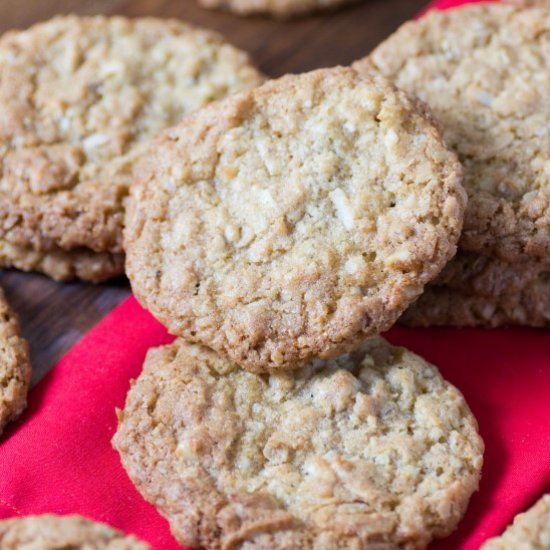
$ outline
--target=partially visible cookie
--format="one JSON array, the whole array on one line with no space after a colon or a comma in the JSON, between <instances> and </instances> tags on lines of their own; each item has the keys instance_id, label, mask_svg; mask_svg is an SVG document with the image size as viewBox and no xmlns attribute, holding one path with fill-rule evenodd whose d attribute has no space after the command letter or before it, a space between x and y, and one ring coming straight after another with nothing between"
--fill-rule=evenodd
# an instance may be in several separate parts
<instances>
[{"instance_id":1,"label":"partially visible cookie","mask_svg":"<svg viewBox=\"0 0 550 550\"><path fill-rule=\"evenodd\" d=\"M429 285L418 299L401 317L400 322L409 326L426 327L432 326L485 327L514 326L550 327L550 277L547 271L514 293L495 296L481 296L442 286Z\"/></svg>"},{"instance_id":2,"label":"partially visible cookie","mask_svg":"<svg viewBox=\"0 0 550 550\"><path fill-rule=\"evenodd\" d=\"M76 249L68 251L58 248L45 252L36 251L31 248L22 247L0 240L0 265L5 268L14 268L24 271L40 272L58 281L69 281L75 279L98 283L124 274L124 257L123 253L95 252L86 248Z\"/></svg>"},{"instance_id":3,"label":"partially visible cookie","mask_svg":"<svg viewBox=\"0 0 550 550\"><path fill-rule=\"evenodd\" d=\"M143 18L61 16L23 31L6 33L0 40L0 190L0 239L22 248L46 252L87 248L96 252L121 253L124 200L131 182L134 161L151 135L178 122L188 112L235 92L255 86L264 80L245 53L229 45L216 33L195 28L179 21Z\"/></svg>"},{"instance_id":4,"label":"partially visible cookie","mask_svg":"<svg viewBox=\"0 0 550 550\"><path fill-rule=\"evenodd\" d=\"M461 228L465 199L459 162L444 144L425 109L378 75L361 76L350 68L330 68L281 78L198 111L155 140L141 169L129 203L126 220L126 269L137 299L175 334L220 351L251 371L264 371L270 368L296 368L312 357L330 357L358 346L363 339L389 327L454 254Z\"/></svg>"},{"instance_id":5,"label":"partially visible cookie","mask_svg":"<svg viewBox=\"0 0 550 550\"><path fill-rule=\"evenodd\" d=\"M544 6L549 7L550 5L550 0L503 0L504 2L505 3L514 5L525 6L523 7L532 6Z\"/></svg>"},{"instance_id":6,"label":"partially visible cookie","mask_svg":"<svg viewBox=\"0 0 550 550\"><path fill-rule=\"evenodd\" d=\"M550 263L539 260L527 260L513 264L471 252L459 251L455 257L449 262L438 276L431 284L431 286L446 286L455 290L481 297L497 297L505 295L522 293L527 288L543 280L550 280Z\"/></svg>"},{"instance_id":7,"label":"partially visible cookie","mask_svg":"<svg viewBox=\"0 0 550 550\"><path fill-rule=\"evenodd\" d=\"M199 0L199 3L202 7L212 9L223 9L238 15L253 15L258 14L269 15L278 19L286 19L311 13L324 10L331 10L358 0Z\"/></svg>"},{"instance_id":8,"label":"partially visible cookie","mask_svg":"<svg viewBox=\"0 0 550 550\"><path fill-rule=\"evenodd\" d=\"M513 522L501 536L489 540L482 545L481 550L550 550L550 495L545 495L530 509L527 512L517 515Z\"/></svg>"},{"instance_id":9,"label":"partially visible cookie","mask_svg":"<svg viewBox=\"0 0 550 550\"><path fill-rule=\"evenodd\" d=\"M28 343L21 337L19 323L15 315L8 304L3 290L0 288L0 435L7 423L18 417L26 406L27 394L31 376L31 368Z\"/></svg>"},{"instance_id":10,"label":"partially visible cookie","mask_svg":"<svg viewBox=\"0 0 550 550\"><path fill-rule=\"evenodd\" d=\"M464 168L464 184L469 196L460 247L511 262L532 258L542 259L550 256L550 134L547 130L550 122L550 12L548 5L530 8L494 3L481 3L444 11L433 11L416 21L408 22L364 59L354 64L358 70L376 70L395 81L396 85L426 101L441 123L446 141L458 154Z\"/></svg>"},{"instance_id":11,"label":"partially visible cookie","mask_svg":"<svg viewBox=\"0 0 550 550\"><path fill-rule=\"evenodd\" d=\"M79 550L151 550L149 545L110 527L102 523L95 522L76 515L61 516L49 515L42 515L0 520L0 549L5 550L20 550L24 549L49 550L60 550L64 549Z\"/></svg>"},{"instance_id":12,"label":"partially visible cookie","mask_svg":"<svg viewBox=\"0 0 550 550\"><path fill-rule=\"evenodd\" d=\"M483 444L474 418L460 392L442 379L436 368L410 352L375 337L353 353L328 361L316 360L297 371L260 375L246 371L210 350L178 340L173 344L148 351L143 371L130 390L113 443L120 454L123 466L140 492L169 520L174 535L182 545L210 549L281 549L424 548L432 538L447 536L461 519L472 493L477 490L482 462Z\"/></svg>"}]
</instances>

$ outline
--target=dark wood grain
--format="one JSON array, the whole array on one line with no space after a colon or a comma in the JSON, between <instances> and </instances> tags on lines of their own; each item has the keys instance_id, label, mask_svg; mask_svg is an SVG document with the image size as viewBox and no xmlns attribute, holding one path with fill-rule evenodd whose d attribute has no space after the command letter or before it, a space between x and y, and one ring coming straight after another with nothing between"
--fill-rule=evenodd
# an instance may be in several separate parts
<instances>
[{"instance_id":1,"label":"dark wood grain","mask_svg":"<svg viewBox=\"0 0 550 550\"><path fill-rule=\"evenodd\" d=\"M22 28L61 13L96 14L121 14L133 17L146 15L179 18L221 32L234 44L249 51L260 68L268 75L277 76L290 72L300 72L320 67L348 63L364 55L403 22L419 12L427 0L366 0L334 13L318 15L287 22L278 22L263 18L238 18L229 14L203 10L192 0L0 0L0 31L16 28ZM79 283L59 284L38 275L7 272L0 275L0 281L21 318L24 334L30 340L34 369L34 381L38 380L85 332L129 294L129 288L125 279L98 286Z\"/></svg>"}]
</instances>

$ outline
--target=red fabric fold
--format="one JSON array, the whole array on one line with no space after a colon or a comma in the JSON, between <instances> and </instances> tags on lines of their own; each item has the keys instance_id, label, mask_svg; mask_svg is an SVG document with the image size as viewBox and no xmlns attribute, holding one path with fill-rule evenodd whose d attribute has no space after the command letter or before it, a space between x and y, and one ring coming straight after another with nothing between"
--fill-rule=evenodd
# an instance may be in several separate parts
<instances>
[{"instance_id":1,"label":"red fabric fold","mask_svg":"<svg viewBox=\"0 0 550 550\"><path fill-rule=\"evenodd\" d=\"M68 353L31 393L29 409L19 423L9 429L0 446L0 517L44 513L78 513L110 524L150 542L156 550L179 548L170 534L167 523L137 492L121 467L118 455L109 445L116 426L115 407L122 407L131 380L139 375L145 354L150 347L165 344L172 340L163 327L132 298L117 308ZM386 335L392 343L404 345L438 366L446 378L461 389L478 420L486 446L485 463L480 491L474 495L465 518L453 536L433 544L433 548L453 550L476 550L482 541L501 532L514 515L532 503L550 485L550 334L544 330L510 329L503 330L409 329L396 327Z\"/></svg>"},{"instance_id":2,"label":"red fabric fold","mask_svg":"<svg viewBox=\"0 0 550 550\"><path fill-rule=\"evenodd\" d=\"M0 445L0 517L47 513L78 513L96 520L103 521L150 542L155 549L170 550L180 548L171 536L167 524L137 492L121 467L119 457L109 444L117 425L115 407L123 407L130 381L139 375L146 352L149 348L170 342L174 338L131 298L106 317L63 358L29 395L29 406L22 419L8 430Z\"/></svg>"},{"instance_id":3,"label":"red fabric fold","mask_svg":"<svg viewBox=\"0 0 550 550\"><path fill-rule=\"evenodd\" d=\"M78 513L110 524L147 541L157 550L169 550L179 548L169 531L168 524L139 494L128 479L109 443L116 427L115 407L122 407L131 379L138 376L147 349L172 341L163 327L131 298L111 313L63 358L29 396L29 407L22 419L8 430L0 443L0 518L45 513ZM444 376L463 392L479 422L486 445L485 463L480 491L474 495L465 518L453 536L433 544L432 548L452 550L477 550L482 541L501 532L517 513L529 506L550 484L550 333L540 330L515 329L487 330L416 329L394 328L387 335L390 341L410 348L438 366ZM445 0L435 3L439 8L451 7L464 2Z\"/></svg>"}]
</instances>

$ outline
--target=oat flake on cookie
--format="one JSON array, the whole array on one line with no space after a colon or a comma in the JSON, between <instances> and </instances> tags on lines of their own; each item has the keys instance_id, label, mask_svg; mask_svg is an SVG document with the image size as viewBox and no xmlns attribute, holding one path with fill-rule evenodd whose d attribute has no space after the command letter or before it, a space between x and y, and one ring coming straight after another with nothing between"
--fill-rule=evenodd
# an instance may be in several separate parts
<instances>
[{"instance_id":1,"label":"oat flake on cookie","mask_svg":"<svg viewBox=\"0 0 550 550\"><path fill-rule=\"evenodd\" d=\"M23 31L9 32L0 39L0 101L2 108L0 119L0 238L14 246L39 252L65 251L88 249L93 252L121 254L123 206L132 178L132 166L151 136L180 120L187 113L230 94L259 84L263 80L245 53L229 45L216 33L195 28L180 21L143 18L61 16Z\"/></svg>"},{"instance_id":2,"label":"oat flake on cookie","mask_svg":"<svg viewBox=\"0 0 550 550\"><path fill-rule=\"evenodd\" d=\"M217 350L251 371L263 371L273 368L295 368L314 356L329 357L358 346L366 338L388 328L454 254L462 223L466 195L461 185L461 168L454 154L447 149L425 106L377 75L362 76L350 68L332 68L274 80L195 112L156 139L140 167L126 216L127 271L136 297L174 334Z\"/></svg>"},{"instance_id":3,"label":"oat flake on cookie","mask_svg":"<svg viewBox=\"0 0 550 550\"><path fill-rule=\"evenodd\" d=\"M360 548L423 550L433 538L443 537L452 532L463 515L473 491L477 491L484 447L474 418L460 392L442 378L437 369L414 354L375 337L354 352L329 361L314 360L301 370L264 375L247 372L213 351L181 341L149 351L142 373L130 389L113 443L128 474L142 495L169 520L173 534L182 545L210 550L259 550L272 549L352 550Z\"/></svg>"},{"instance_id":4,"label":"oat flake on cookie","mask_svg":"<svg viewBox=\"0 0 550 550\"><path fill-rule=\"evenodd\" d=\"M533 2L533 7L488 3L469 5L446 11L434 10L418 20L406 23L365 58L353 65L359 70L376 70L394 81L396 85L427 102L440 123L446 141L457 153L464 167L464 184L469 198L462 237L459 244L461 248L512 262L533 258L547 263L550 256L550 131L550 4Z\"/></svg>"}]
</instances>

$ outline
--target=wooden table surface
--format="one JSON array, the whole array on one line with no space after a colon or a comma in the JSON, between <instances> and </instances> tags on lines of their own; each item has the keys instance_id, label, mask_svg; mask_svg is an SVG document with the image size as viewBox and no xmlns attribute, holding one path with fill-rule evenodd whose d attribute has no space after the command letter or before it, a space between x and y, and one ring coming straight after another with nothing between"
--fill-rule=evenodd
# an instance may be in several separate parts
<instances>
[{"instance_id":1,"label":"wooden table surface","mask_svg":"<svg viewBox=\"0 0 550 550\"><path fill-rule=\"evenodd\" d=\"M426 4L428 0L366 0L335 13L318 15L289 22L276 22L263 18L239 18L228 14L203 10L197 6L195 0L0 0L0 32L13 28L22 28L60 13L99 14L121 14L133 17L146 15L178 18L221 32L232 43L249 51L261 70L272 77L291 72L301 72L325 66L348 63L364 55L402 23L413 16ZM24 335L30 340L35 382L88 330L130 293L127 281L123 279L101 285L92 285L80 283L59 284L39 275L10 272L0 273L0 280L21 319Z\"/></svg>"}]
</instances>

